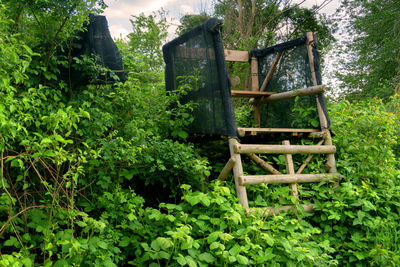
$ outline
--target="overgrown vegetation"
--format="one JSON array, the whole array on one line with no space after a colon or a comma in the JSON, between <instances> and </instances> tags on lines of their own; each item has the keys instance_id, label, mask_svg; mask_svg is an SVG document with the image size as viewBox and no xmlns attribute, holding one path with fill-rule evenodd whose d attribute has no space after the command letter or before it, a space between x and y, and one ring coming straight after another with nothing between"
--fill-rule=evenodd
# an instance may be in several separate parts
<instances>
[{"instance_id":1,"label":"overgrown vegetation","mask_svg":"<svg viewBox=\"0 0 400 267\"><path fill-rule=\"evenodd\" d=\"M214 181L222 165L210 165L217 160L224 162L228 157L223 151L205 158L206 148L189 143L186 130L191 121L192 104L182 105L178 100L186 89L166 95L159 46L166 36L165 20L157 21L155 16L137 16L132 19L134 30L128 42L118 41L128 75L127 82L110 85L89 85L72 89L69 82L60 78L60 69L70 63L77 64L88 73L100 71L91 58L68 58L64 52L91 12L100 12L102 2L73 0L55 1L39 0L34 2L11 0L0 4L0 96L0 151L1 155L0 228L0 266L123 266L210 266L251 265L280 266L336 266L349 265L400 266L400 210L399 121L400 98L396 97L383 99L371 98L356 102L343 101L330 103L329 109L337 152L337 170L345 177L338 186L328 183L299 186L302 201L315 203L315 213L281 213L275 216L247 217L238 202L232 179L225 182ZM255 204L292 203L288 187L260 186L248 191ZM251 112L246 107L237 111L238 122L248 123ZM316 164L310 164L308 172L321 172ZM283 160L277 157L272 159L277 166ZM309 112L298 109L306 117ZM257 166L246 166L251 171Z\"/></svg>"}]
</instances>

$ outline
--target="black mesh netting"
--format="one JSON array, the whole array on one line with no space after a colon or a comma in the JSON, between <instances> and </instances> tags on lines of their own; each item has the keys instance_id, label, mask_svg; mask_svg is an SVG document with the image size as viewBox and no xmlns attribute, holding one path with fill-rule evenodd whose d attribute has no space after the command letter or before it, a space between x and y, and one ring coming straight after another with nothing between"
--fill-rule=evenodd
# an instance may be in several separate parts
<instances>
[{"instance_id":1,"label":"black mesh netting","mask_svg":"<svg viewBox=\"0 0 400 267\"><path fill-rule=\"evenodd\" d=\"M260 50L251 50L250 55L258 58L258 70L260 87L278 54L282 53L278 63L271 79L265 91L275 92L279 93L313 86L312 76L309 61L306 42L306 36ZM261 105L261 127L272 128L319 128L319 122L315 95L310 95L265 104ZM314 66L318 85L322 84L319 65L319 56L316 45L313 47L314 61ZM323 94L319 94L318 98L329 122L324 99Z\"/></svg>"},{"instance_id":2,"label":"black mesh netting","mask_svg":"<svg viewBox=\"0 0 400 267\"><path fill-rule=\"evenodd\" d=\"M94 56L98 65L109 69L117 75L120 81L126 81L126 73L123 68L122 57L117 47L110 34L106 17L99 15L90 15L89 23L86 28L87 30L79 34L77 41L74 42L72 51L71 52L71 58L78 57L83 55ZM70 80L75 85L73 86L85 85L92 81L87 77L83 71L72 66L67 70L62 70L62 75ZM96 77L94 82L100 83L116 81L107 73L102 72Z\"/></svg>"},{"instance_id":3,"label":"black mesh netting","mask_svg":"<svg viewBox=\"0 0 400 267\"><path fill-rule=\"evenodd\" d=\"M188 90L187 94L183 96L182 103L186 103L190 101L195 103L195 108L193 112L194 121L190 129L192 133L215 134L236 137L237 131L231 95L225 63L223 46L220 33L222 21L215 19L210 19L199 26L187 32L163 46L163 53L166 66L165 77L167 90L171 91L176 90Z\"/></svg>"}]
</instances>

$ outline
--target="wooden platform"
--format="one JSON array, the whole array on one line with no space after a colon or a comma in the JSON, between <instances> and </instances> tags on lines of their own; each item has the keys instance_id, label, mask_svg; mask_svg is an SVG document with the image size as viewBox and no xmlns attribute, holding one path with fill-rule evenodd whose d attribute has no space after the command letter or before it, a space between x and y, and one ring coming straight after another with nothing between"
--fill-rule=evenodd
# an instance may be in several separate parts
<instances>
[{"instance_id":1,"label":"wooden platform","mask_svg":"<svg viewBox=\"0 0 400 267\"><path fill-rule=\"evenodd\" d=\"M322 132L321 131L320 129L308 129L288 128L238 128L238 135L241 137L248 135L254 136L259 134L266 133L307 133L315 135Z\"/></svg>"}]
</instances>

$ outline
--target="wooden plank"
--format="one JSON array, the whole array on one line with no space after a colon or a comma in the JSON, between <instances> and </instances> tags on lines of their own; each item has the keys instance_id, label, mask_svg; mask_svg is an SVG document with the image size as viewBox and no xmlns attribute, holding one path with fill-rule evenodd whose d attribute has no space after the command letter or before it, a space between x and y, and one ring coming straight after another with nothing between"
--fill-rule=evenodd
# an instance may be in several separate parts
<instances>
[{"instance_id":1,"label":"wooden plank","mask_svg":"<svg viewBox=\"0 0 400 267\"><path fill-rule=\"evenodd\" d=\"M292 156L291 154L285 154L285 156L286 170L288 174L293 175L295 174ZM299 199L298 195L298 191L297 184L295 183L291 184L289 186L292 191L290 193L293 197L297 203ZM284 145L288 146L290 145L290 141L289 140L285 140L281 143Z\"/></svg>"},{"instance_id":2,"label":"wooden plank","mask_svg":"<svg viewBox=\"0 0 400 267\"><path fill-rule=\"evenodd\" d=\"M239 181L242 186L262 184L282 184L305 183L318 182L322 181L337 180L341 179L340 174L336 173L328 173L324 174L285 174L275 175L277 174L271 175L259 175L245 176L243 175L239 177Z\"/></svg>"},{"instance_id":3,"label":"wooden plank","mask_svg":"<svg viewBox=\"0 0 400 267\"><path fill-rule=\"evenodd\" d=\"M266 207L250 208L248 212L250 214L256 216L269 217L267 216L275 215L279 214L282 211L289 212L287 211L291 210L295 212L298 212L296 205L286 205L287 206L275 207ZM300 204L302 205L297 205L302 207L304 211L309 213L313 212L313 204Z\"/></svg>"},{"instance_id":4,"label":"wooden plank","mask_svg":"<svg viewBox=\"0 0 400 267\"><path fill-rule=\"evenodd\" d=\"M218 177L218 179L222 181L226 180L227 177L229 173L232 169L233 168L236 161L233 157L231 157L226 164Z\"/></svg>"},{"instance_id":5,"label":"wooden plank","mask_svg":"<svg viewBox=\"0 0 400 267\"><path fill-rule=\"evenodd\" d=\"M227 61L234 62L249 62L249 52L247 51L232 50L224 49L225 60Z\"/></svg>"},{"instance_id":6,"label":"wooden plank","mask_svg":"<svg viewBox=\"0 0 400 267\"><path fill-rule=\"evenodd\" d=\"M307 129L289 128L238 128L238 135L243 138L246 134L250 134L254 135L254 133L302 133L316 133L320 131L319 129Z\"/></svg>"},{"instance_id":7,"label":"wooden plank","mask_svg":"<svg viewBox=\"0 0 400 267\"><path fill-rule=\"evenodd\" d=\"M260 99L255 99L252 104L257 104L271 102L294 98L298 96L302 96L313 95L321 93L325 91L325 86L323 85L319 85L315 86L298 89L291 91L280 93L276 93L267 97L264 97Z\"/></svg>"},{"instance_id":8,"label":"wooden plank","mask_svg":"<svg viewBox=\"0 0 400 267\"><path fill-rule=\"evenodd\" d=\"M274 72L279 61L282 55L282 52L279 52L274 60L274 61L264 80L262 85L260 89L260 91L265 91L265 90L269 83L272 77L273 73Z\"/></svg>"},{"instance_id":9,"label":"wooden plank","mask_svg":"<svg viewBox=\"0 0 400 267\"><path fill-rule=\"evenodd\" d=\"M253 153L276 154L330 154L336 152L336 147L332 145L315 146L315 145L269 145L247 144L236 144L234 148L235 153L246 154Z\"/></svg>"},{"instance_id":10,"label":"wooden plank","mask_svg":"<svg viewBox=\"0 0 400 267\"><path fill-rule=\"evenodd\" d=\"M273 167L273 166L269 164L259 157L254 154L250 153L251 154L245 154L250 157L251 161L252 160L264 169L270 172L270 173L277 174L281 174L281 172L280 172Z\"/></svg>"},{"instance_id":11,"label":"wooden plank","mask_svg":"<svg viewBox=\"0 0 400 267\"><path fill-rule=\"evenodd\" d=\"M232 97L256 97L269 96L276 93L272 92L262 92L254 91L236 90L232 90L231 93Z\"/></svg>"},{"instance_id":12,"label":"wooden plank","mask_svg":"<svg viewBox=\"0 0 400 267\"><path fill-rule=\"evenodd\" d=\"M235 139L230 137L229 142L229 146L231 157L234 158L235 162L233 169L235 184L237 195L238 193L239 202L244 209L248 209L248 201L247 194L245 186L242 186L239 181L239 177L243 175L243 169L241 159L241 155L234 152L234 146L236 146L240 143Z\"/></svg>"}]
</instances>

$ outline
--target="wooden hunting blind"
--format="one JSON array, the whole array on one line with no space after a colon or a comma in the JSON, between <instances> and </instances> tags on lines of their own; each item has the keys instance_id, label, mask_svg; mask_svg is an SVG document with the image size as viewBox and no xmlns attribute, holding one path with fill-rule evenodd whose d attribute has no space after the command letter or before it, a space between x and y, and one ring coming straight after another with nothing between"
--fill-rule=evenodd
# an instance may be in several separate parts
<instances>
[{"instance_id":1,"label":"wooden hunting blind","mask_svg":"<svg viewBox=\"0 0 400 267\"><path fill-rule=\"evenodd\" d=\"M167 90L188 90L182 98L183 102L192 101L197 104L193 112L194 122L190 129L193 134L204 134L221 135L229 137L230 158L218 178L224 180L232 169L240 204L250 213L262 212L267 215L290 209L297 210L295 205L276 207L249 208L246 186L258 184L289 184L292 196L296 204L300 204L297 183L306 183L333 180L340 180L340 176L336 171L334 154L336 150L332 143L329 127L329 120L323 94L325 87L322 83L319 66L319 56L314 33L308 33L300 38L263 49L249 51L224 50L221 37L222 21L215 19L211 19L168 43L162 48L166 65L165 77ZM242 90L231 90L225 61L250 63L251 75L251 88ZM232 97L248 98L254 110L254 118L258 128L238 128L235 119ZM314 145L291 144L289 140L284 140L278 144L271 144L271 138L265 140L264 136L272 133L284 133L302 137L308 140L320 140ZM301 174L315 154L326 154L325 173ZM243 153L270 174L244 175L242 158ZM258 155L284 155L286 166L285 172L280 171ZM298 127L299 117L299 108L307 109L311 127L306 128ZM295 172L292 154L309 154ZM244 139L251 135L253 143L249 144L239 142L239 138ZM305 211L312 211L313 205L302 205Z\"/></svg>"}]
</instances>

